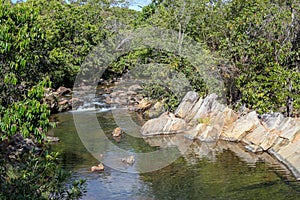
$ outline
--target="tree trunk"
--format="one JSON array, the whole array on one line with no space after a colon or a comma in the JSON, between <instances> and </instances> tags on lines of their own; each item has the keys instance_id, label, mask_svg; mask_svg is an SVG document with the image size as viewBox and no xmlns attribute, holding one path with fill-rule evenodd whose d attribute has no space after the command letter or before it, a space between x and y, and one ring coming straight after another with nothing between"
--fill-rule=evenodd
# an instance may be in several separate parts
<instances>
[{"instance_id":1,"label":"tree trunk","mask_svg":"<svg viewBox=\"0 0 300 200\"><path fill-rule=\"evenodd\" d=\"M289 95L288 95L287 99L286 110L287 112L286 113L287 117L292 117L293 113L293 98ZM289 78L288 83L288 88L289 94L293 94L292 93L292 89L293 87L292 82Z\"/></svg>"}]
</instances>

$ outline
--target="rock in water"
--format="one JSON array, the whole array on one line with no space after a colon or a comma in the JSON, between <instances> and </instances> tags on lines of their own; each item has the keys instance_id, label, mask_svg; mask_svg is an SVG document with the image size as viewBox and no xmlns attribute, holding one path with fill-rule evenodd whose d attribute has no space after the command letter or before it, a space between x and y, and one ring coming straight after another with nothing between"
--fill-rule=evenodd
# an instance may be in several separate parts
<instances>
[{"instance_id":1,"label":"rock in water","mask_svg":"<svg viewBox=\"0 0 300 200\"><path fill-rule=\"evenodd\" d=\"M59 142L61 140L57 137L49 136L46 136L46 140L51 143Z\"/></svg>"},{"instance_id":2,"label":"rock in water","mask_svg":"<svg viewBox=\"0 0 300 200\"><path fill-rule=\"evenodd\" d=\"M174 114L169 112L165 112L157 118L152 119L146 122L141 129L142 135L147 136L182 133L186 137L192 139L196 139L203 142L216 142L222 140L236 142L241 142L247 150L254 153L267 152L274 156L288 167L298 180L300 180L300 120L296 118L285 117L279 113L274 113L264 114L259 116L255 111L238 115L233 110L218 102L216 94L209 94L205 99L200 98L196 92L188 92L176 110Z\"/></svg>"},{"instance_id":3,"label":"rock in water","mask_svg":"<svg viewBox=\"0 0 300 200\"><path fill-rule=\"evenodd\" d=\"M104 165L101 163L100 163L96 166L92 166L91 169L92 172L99 171L103 171L104 169Z\"/></svg>"},{"instance_id":4,"label":"rock in water","mask_svg":"<svg viewBox=\"0 0 300 200\"><path fill-rule=\"evenodd\" d=\"M122 129L119 127L118 127L112 132L112 136L115 137L120 137L122 134Z\"/></svg>"},{"instance_id":5,"label":"rock in water","mask_svg":"<svg viewBox=\"0 0 300 200\"><path fill-rule=\"evenodd\" d=\"M129 165L133 165L135 161L134 156L131 156L127 158L122 158L122 162Z\"/></svg>"}]
</instances>

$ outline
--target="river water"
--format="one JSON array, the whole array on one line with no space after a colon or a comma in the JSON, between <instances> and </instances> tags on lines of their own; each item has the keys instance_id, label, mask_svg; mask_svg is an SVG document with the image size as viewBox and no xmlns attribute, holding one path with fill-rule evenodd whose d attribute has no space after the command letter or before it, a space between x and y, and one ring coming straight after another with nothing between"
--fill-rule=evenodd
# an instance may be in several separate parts
<instances>
[{"instance_id":1,"label":"river water","mask_svg":"<svg viewBox=\"0 0 300 200\"><path fill-rule=\"evenodd\" d=\"M52 150L61 152L60 158L64 168L73 171L73 177L86 179L87 183L87 194L81 199L86 199L90 200L97 199L136 199L140 200L149 199L265 199L300 199L300 183L295 180L289 171L272 157L265 153L258 155L253 154L244 150L242 146L234 143L225 142L211 143L190 142L186 151L172 163L158 170L145 173L140 173L137 167L138 159L132 166L119 162L120 166L129 171L136 173L130 173L124 172L105 165L105 170L102 172L90 172L90 167L100 162L85 148L74 124L73 114L69 112L51 116L59 122L58 126L48 133L60 138L60 143L52 145ZM112 112L108 110L102 110L101 112L93 113L97 118L99 123L107 138L114 144L120 148L133 153L149 152L164 148L170 144L179 144L178 149L181 148L178 141L183 139L176 136L157 137L145 139L131 136L125 133L117 142L111 135L111 132L118 126L115 121ZM144 123L139 115L131 112L130 117L138 124ZM93 140L93 134L87 134L88 139ZM89 120L84 122L86 127L89 127ZM110 155L115 153L111 150Z\"/></svg>"}]
</instances>

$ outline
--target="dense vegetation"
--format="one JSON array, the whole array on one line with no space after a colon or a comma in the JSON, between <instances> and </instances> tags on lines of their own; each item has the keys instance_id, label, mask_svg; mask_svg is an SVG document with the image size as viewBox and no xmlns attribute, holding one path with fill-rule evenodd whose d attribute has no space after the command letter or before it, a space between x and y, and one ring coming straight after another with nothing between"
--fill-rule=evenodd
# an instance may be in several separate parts
<instances>
[{"instance_id":1,"label":"dense vegetation","mask_svg":"<svg viewBox=\"0 0 300 200\"><path fill-rule=\"evenodd\" d=\"M299 10L300 6L299 2L294 0L284 1L268 1L260 0L240 1L236 0L226 1L215 0L211 1L205 0L196 1L190 0L166 0L162 1L156 1L144 8L140 18L140 24L144 23L154 26L161 26L176 30L191 37L196 41L204 43L211 52L215 52L222 57L218 64L219 69L222 74L226 86L228 103L236 105L237 103L243 104L252 109L256 109L259 113L274 111L284 112L288 117L299 113L300 100L299 89L300 74L299 57L300 27Z\"/></svg>"},{"instance_id":2,"label":"dense vegetation","mask_svg":"<svg viewBox=\"0 0 300 200\"><path fill-rule=\"evenodd\" d=\"M24 137L33 139L36 143L43 144L46 131L51 124L48 119L50 113L43 101L44 88L49 86L56 88L62 85L72 87L76 76L87 55L100 43L120 33L140 28L153 27L174 30L178 33L178 46L180 47L185 38L190 38L200 44L205 52L204 59L213 59L213 63L210 67L220 73L225 84L226 99L230 105L237 107L243 105L260 113L269 112L281 112L288 116L300 115L300 3L296 0L250 0L246 1L232 0L228 1L214 0L154 0L140 12L128 9L128 2L124 0L88 0L84 1L44 0L30 0L14 4L7 0L0 0L0 129L0 136L2 145L9 142L15 135L20 134ZM57 155L30 151L20 155L13 162L1 155L1 189L0 198L4 198L10 193L12 199L22 196L29 199L34 198L51 199L81 196L82 182L76 182L72 190L62 186L66 179L56 164ZM109 79L127 72L138 64L160 63L169 66L173 70L183 73L187 78L193 89L205 96L208 92L205 80L197 70L199 66L195 66L185 58L159 49L142 48L122 55L111 64L104 77ZM169 90L165 90L159 81L154 81L145 85L145 95L157 99L165 100L166 106L173 110L179 102L178 97ZM33 179L39 173L39 182ZM28 189L28 183L36 187ZM19 170L13 170L17 165Z\"/></svg>"},{"instance_id":3,"label":"dense vegetation","mask_svg":"<svg viewBox=\"0 0 300 200\"><path fill-rule=\"evenodd\" d=\"M45 0L37 1L30 1L14 4L6 0L0 0L0 88L1 95L0 100L1 153L0 158L0 180L1 186L0 199L75 199L81 196L84 191L84 182L80 180L72 183L68 181L68 177L58 164L58 154L46 152L45 134L51 124L49 120L50 112L47 105L43 104L44 88L52 86L56 87L60 85L71 86L73 80L80 67L82 61L88 53L91 47L105 37L105 30L101 28L103 23L99 10L104 10L109 5L91 5L67 4L63 1L49 1ZM20 134L25 138L31 138L36 144L29 149L26 140L20 139Z\"/></svg>"}]
</instances>

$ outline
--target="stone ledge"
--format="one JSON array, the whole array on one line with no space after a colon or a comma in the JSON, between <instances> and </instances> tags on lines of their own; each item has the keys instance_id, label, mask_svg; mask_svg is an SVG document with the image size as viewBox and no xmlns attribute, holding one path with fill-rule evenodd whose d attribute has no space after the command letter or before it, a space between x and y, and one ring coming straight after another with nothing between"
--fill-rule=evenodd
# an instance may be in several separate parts
<instances>
[{"instance_id":1,"label":"stone ledge","mask_svg":"<svg viewBox=\"0 0 300 200\"><path fill-rule=\"evenodd\" d=\"M282 114L278 113L265 114L259 117L257 113L253 111L242 116L217 101L217 95L213 94L209 95L205 99L199 98L198 94L194 92L188 92L174 114L169 112L163 113L160 117L150 120L142 127L141 132L144 136L154 135L177 134L183 133L188 139L195 139L204 142L215 142L219 140L238 142L243 143L245 149L249 149L255 153L263 151L275 156L280 161L288 167L298 180L300 180L300 121L292 118L285 118Z\"/></svg>"}]
</instances>

